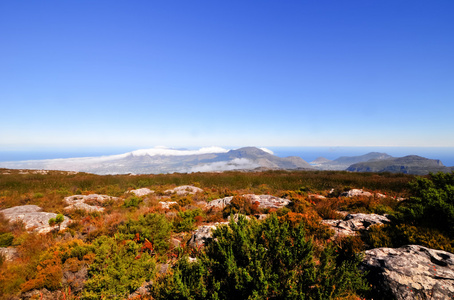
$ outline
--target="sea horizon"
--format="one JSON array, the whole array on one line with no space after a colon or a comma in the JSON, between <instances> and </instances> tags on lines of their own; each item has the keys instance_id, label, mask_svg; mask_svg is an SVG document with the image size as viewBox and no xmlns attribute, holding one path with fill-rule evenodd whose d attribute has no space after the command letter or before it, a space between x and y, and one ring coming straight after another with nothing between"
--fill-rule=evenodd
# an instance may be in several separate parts
<instances>
[{"instance_id":1,"label":"sea horizon","mask_svg":"<svg viewBox=\"0 0 454 300\"><path fill-rule=\"evenodd\" d=\"M379 146L375 147L371 146L334 146L330 147L326 146L281 147L277 146L268 146L267 149L273 151L274 155L281 157L294 156L300 157L309 163L319 157L323 157L332 160L336 159L342 156L357 156L366 154L372 152L386 153L394 157L401 157L409 155L416 155L431 159L439 159L444 165L449 167L454 166L454 147L393 147ZM120 147L111 147L109 148L94 148L64 149L45 150L41 149L37 150L0 150L0 162L54 159L58 159L84 157L95 157L122 154L144 148ZM237 149L242 147L222 147L228 149ZM188 149L193 150L201 147L189 147L183 149Z\"/></svg>"}]
</instances>

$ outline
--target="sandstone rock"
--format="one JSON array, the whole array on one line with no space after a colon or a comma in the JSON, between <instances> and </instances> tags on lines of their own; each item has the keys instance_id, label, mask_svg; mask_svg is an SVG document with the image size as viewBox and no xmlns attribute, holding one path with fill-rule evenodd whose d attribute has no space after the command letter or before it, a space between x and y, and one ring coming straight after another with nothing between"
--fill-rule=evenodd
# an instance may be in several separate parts
<instances>
[{"instance_id":1,"label":"sandstone rock","mask_svg":"<svg viewBox=\"0 0 454 300\"><path fill-rule=\"evenodd\" d=\"M322 200L327 198L326 197L321 195L315 194L309 194L308 197L312 199L313 198Z\"/></svg>"},{"instance_id":2,"label":"sandstone rock","mask_svg":"<svg viewBox=\"0 0 454 300\"><path fill-rule=\"evenodd\" d=\"M399 300L408 299L454 299L454 254L444 251L432 249L416 245L409 245L399 248L379 248L366 251L366 254L361 266L363 270L369 271L368 277L374 288L380 295L373 299L388 299L395 298Z\"/></svg>"},{"instance_id":3,"label":"sandstone rock","mask_svg":"<svg viewBox=\"0 0 454 300\"><path fill-rule=\"evenodd\" d=\"M141 296L149 295L151 291L153 283L152 279L151 281L144 282L138 289L128 296L128 299L140 299L143 297Z\"/></svg>"},{"instance_id":4,"label":"sandstone rock","mask_svg":"<svg viewBox=\"0 0 454 300\"><path fill-rule=\"evenodd\" d=\"M22 293L20 299L23 300L33 300L37 299L44 300L50 300L63 299L63 295L62 291L59 290L52 292L44 288L43 289L37 290L33 290L28 292Z\"/></svg>"},{"instance_id":5,"label":"sandstone rock","mask_svg":"<svg viewBox=\"0 0 454 300\"><path fill-rule=\"evenodd\" d=\"M31 231L35 231L39 233L45 233L49 232L56 227L49 226L49 219L56 218L57 214L45 212L41 212L42 209L38 206L34 205L24 205L22 206L18 206L6 209L0 211L5 217L5 218L11 222L15 222L20 221L24 223L26 230ZM68 224L71 222L70 218L65 216L63 221L60 225L60 230L66 229Z\"/></svg>"},{"instance_id":6,"label":"sandstone rock","mask_svg":"<svg viewBox=\"0 0 454 300\"><path fill-rule=\"evenodd\" d=\"M213 208L222 209L228 205L230 204L230 202L233 198L233 196L229 196L231 197L226 197L218 199L216 199L211 201L207 204L207 208Z\"/></svg>"},{"instance_id":7,"label":"sandstone rock","mask_svg":"<svg viewBox=\"0 0 454 300\"><path fill-rule=\"evenodd\" d=\"M322 224L328 225L335 230L335 236L340 236L345 235L352 236L357 234L361 231L366 230L372 225L389 223L391 221L385 216L374 214L365 214L359 213L357 214L348 214L344 220L322 220Z\"/></svg>"},{"instance_id":8,"label":"sandstone rock","mask_svg":"<svg viewBox=\"0 0 454 300\"><path fill-rule=\"evenodd\" d=\"M372 193L364 191L361 189L353 189L346 192L341 193L340 197L353 197L357 196L372 197L373 195Z\"/></svg>"},{"instance_id":9,"label":"sandstone rock","mask_svg":"<svg viewBox=\"0 0 454 300\"><path fill-rule=\"evenodd\" d=\"M170 244L174 247L180 247L181 242L180 240L175 238L171 238L170 240Z\"/></svg>"},{"instance_id":10,"label":"sandstone rock","mask_svg":"<svg viewBox=\"0 0 454 300\"><path fill-rule=\"evenodd\" d=\"M91 194L89 195L75 195L64 198L64 202L68 205L64 210L80 209L85 210L89 212L96 212L94 211L101 212L105 210L100 205L105 202L111 200L117 201L119 198L106 195ZM97 205L91 205L95 203Z\"/></svg>"},{"instance_id":11,"label":"sandstone rock","mask_svg":"<svg viewBox=\"0 0 454 300\"><path fill-rule=\"evenodd\" d=\"M212 231L216 229L219 226L224 225L229 223L227 222L218 222L220 223L215 223L211 225L204 225L200 226L197 230L195 230L190 239L188 242L189 246L196 247L204 245L206 241L212 238Z\"/></svg>"},{"instance_id":12,"label":"sandstone rock","mask_svg":"<svg viewBox=\"0 0 454 300\"><path fill-rule=\"evenodd\" d=\"M281 208L288 205L291 201L287 199L277 197L269 195L263 195L247 194L243 196L249 199L253 202L258 201L259 203L259 208L277 208L275 209Z\"/></svg>"},{"instance_id":13,"label":"sandstone rock","mask_svg":"<svg viewBox=\"0 0 454 300\"><path fill-rule=\"evenodd\" d=\"M233 220L236 222L238 222L239 216L241 216L248 220L252 219L248 216L241 214L234 214L233 216ZM231 216L228 216L227 219L229 221L231 220Z\"/></svg>"},{"instance_id":14,"label":"sandstone rock","mask_svg":"<svg viewBox=\"0 0 454 300\"><path fill-rule=\"evenodd\" d=\"M165 264L157 264L156 268L159 274L163 274L167 273L168 269L169 271L170 265L171 264L167 264L167 263Z\"/></svg>"},{"instance_id":15,"label":"sandstone rock","mask_svg":"<svg viewBox=\"0 0 454 300\"><path fill-rule=\"evenodd\" d=\"M129 191L129 193L132 193L139 197L145 196L151 194L155 193L154 192L154 191L147 188L142 188L138 189Z\"/></svg>"},{"instance_id":16,"label":"sandstone rock","mask_svg":"<svg viewBox=\"0 0 454 300\"><path fill-rule=\"evenodd\" d=\"M248 199L253 203L257 201L259 202L259 208L275 208L277 209L286 206L291 202L290 200L268 195L243 194L242 196ZM229 196L231 197L226 197L214 200L208 203L207 208L213 208L222 209L226 206L230 204L230 203L234 196Z\"/></svg>"},{"instance_id":17,"label":"sandstone rock","mask_svg":"<svg viewBox=\"0 0 454 300\"><path fill-rule=\"evenodd\" d=\"M84 264L81 268L74 272L68 269L64 270L63 275L62 282L63 286L70 286L73 293L78 293L82 291L85 285L85 282L88 278L88 266Z\"/></svg>"},{"instance_id":18,"label":"sandstone rock","mask_svg":"<svg viewBox=\"0 0 454 300\"><path fill-rule=\"evenodd\" d=\"M266 214L257 214L253 216L258 220L263 220L265 219L270 215Z\"/></svg>"},{"instance_id":19,"label":"sandstone rock","mask_svg":"<svg viewBox=\"0 0 454 300\"><path fill-rule=\"evenodd\" d=\"M0 255L2 255L4 257L5 261L11 261L18 257L18 251L17 249L12 247L6 248L0 247Z\"/></svg>"},{"instance_id":20,"label":"sandstone rock","mask_svg":"<svg viewBox=\"0 0 454 300\"><path fill-rule=\"evenodd\" d=\"M166 202L159 202L159 205L161 205L161 208L166 209L170 209L170 206L175 205L179 204L178 203L174 201L170 201Z\"/></svg>"},{"instance_id":21,"label":"sandstone rock","mask_svg":"<svg viewBox=\"0 0 454 300\"><path fill-rule=\"evenodd\" d=\"M175 188L164 191L164 193L169 194L176 194L181 196L191 194L200 193L198 192L203 192L203 189L196 187L188 185L184 185Z\"/></svg>"},{"instance_id":22,"label":"sandstone rock","mask_svg":"<svg viewBox=\"0 0 454 300\"><path fill-rule=\"evenodd\" d=\"M95 206L87 204L81 201L82 202L76 202L72 204L69 206L65 207L65 210L84 210L88 212L102 212L106 209L104 208L99 206Z\"/></svg>"}]
</instances>

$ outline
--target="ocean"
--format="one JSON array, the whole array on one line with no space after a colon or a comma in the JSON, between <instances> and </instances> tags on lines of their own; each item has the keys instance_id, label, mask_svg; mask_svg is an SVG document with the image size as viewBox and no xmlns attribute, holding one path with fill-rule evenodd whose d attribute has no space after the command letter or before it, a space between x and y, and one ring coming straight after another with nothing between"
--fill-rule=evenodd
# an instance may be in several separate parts
<instances>
[{"instance_id":1,"label":"ocean","mask_svg":"<svg viewBox=\"0 0 454 300\"><path fill-rule=\"evenodd\" d=\"M342 156L356 156L366 154L370 152L379 152L386 153L395 157L400 157L408 155L417 155L432 159L440 159L445 166L454 166L454 147L265 147L273 151L278 157L294 156L298 156L308 162L312 161L319 157L324 157L332 160ZM47 159L102 156L120 154L136 150L135 148L117 147L115 148L80 149L66 150L48 150L0 151L0 162L9 161L34 160ZM231 147L224 147L228 149L235 149Z\"/></svg>"}]
</instances>

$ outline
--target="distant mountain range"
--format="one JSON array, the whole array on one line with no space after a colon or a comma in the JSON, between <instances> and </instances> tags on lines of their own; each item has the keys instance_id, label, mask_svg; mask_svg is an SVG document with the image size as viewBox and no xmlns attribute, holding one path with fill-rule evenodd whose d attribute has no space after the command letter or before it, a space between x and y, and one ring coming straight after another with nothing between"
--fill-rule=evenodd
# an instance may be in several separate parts
<instances>
[{"instance_id":1,"label":"distant mountain range","mask_svg":"<svg viewBox=\"0 0 454 300\"><path fill-rule=\"evenodd\" d=\"M414 155L404 156L406 157L394 158L390 158L382 160L375 160L353 164L346 169L347 171L358 172L380 172L403 173L419 175L424 175L430 172L449 172L454 171L454 167L447 167L442 164L440 160L430 159Z\"/></svg>"},{"instance_id":2,"label":"distant mountain range","mask_svg":"<svg viewBox=\"0 0 454 300\"><path fill-rule=\"evenodd\" d=\"M271 151L263 148L247 147L234 150L229 150L217 147L210 147L197 150L181 150L161 148L145 149L117 155L94 157L59 159L38 160L7 162L0 162L0 167L14 169L34 169L72 171L85 172L103 175L110 174L142 174L212 172L234 170L257 170L274 169L297 170L345 170L353 172L383 172L404 173L422 175L437 171L449 172L454 171L454 167L445 167L440 161L413 155L397 158L391 156L385 153L373 152L358 156L343 156L333 160L320 157L309 164L299 156L282 157L274 156Z\"/></svg>"},{"instance_id":3,"label":"distant mountain range","mask_svg":"<svg viewBox=\"0 0 454 300\"><path fill-rule=\"evenodd\" d=\"M322 170L345 170L351 165L356 163L365 162L373 160L383 160L388 159L393 157L385 153L372 152L367 154L359 156L343 156L338 158L334 160L329 160L325 158L321 157L317 158L316 160L311 162L310 164L317 169Z\"/></svg>"},{"instance_id":4,"label":"distant mountain range","mask_svg":"<svg viewBox=\"0 0 454 300\"><path fill-rule=\"evenodd\" d=\"M218 147L211 147L197 150L150 149L146 150L140 150L118 155L82 158L39 160L0 163L0 167L16 169L37 169L71 171L88 172L102 175L111 174L144 174L204 172L235 170L274 169L314 169L300 157L289 157L281 158L261 149L253 147L247 147L229 151Z\"/></svg>"}]
</instances>

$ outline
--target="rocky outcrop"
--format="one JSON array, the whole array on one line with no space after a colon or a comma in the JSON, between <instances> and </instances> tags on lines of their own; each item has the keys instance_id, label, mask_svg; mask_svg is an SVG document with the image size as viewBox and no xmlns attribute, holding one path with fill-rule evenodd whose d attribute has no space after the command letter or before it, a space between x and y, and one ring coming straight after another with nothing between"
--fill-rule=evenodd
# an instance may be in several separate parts
<instances>
[{"instance_id":1,"label":"rocky outcrop","mask_svg":"<svg viewBox=\"0 0 454 300\"><path fill-rule=\"evenodd\" d=\"M171 209L169 208L173 205L177 205L178 203L174 201L162 202L163 201L159 202L159 206L160 204L161 208L166 209Z\"/></svg>"},{"instance_id":2,"label":"rocky outcrop","mask_svg":"<svg viewBox=\"0 0 454 300\"><path fill-rule=\"evenodd\" d=\"M361 189L351 189L351 190L341 193L340 197L355 197L359 196L368 197L372 197L373 195L372 193L365 191L364 191Z\"/></svg>"},{"instance_id":3,"label":"rocky outcrop","mask_svg":"<svg viewBox=\"0 0 454 300\"><path fill-rule=\"evenodd\" d=\"M105 210L101 205L107 201L111 200L116 201L120 198L105 195L91 194L89 195L75 195L64 198L64 202L68 205L64 210L77 210L75 209L85 210L89 212L101 212Z\"/></svg>"},{"instance_id":4,"label":"rocky outcrop","mask_svg":"<svg viewBox=\"0 0 454 300\"><path fill-rule=\"evenodd\" d=\"M154 191L147 188L139 188L141 189L137 189L129 191L129 193L133 193L134 194L138 197L147 196L145 195L153 194L154 192Z\"/></svg>"},{"instance_id":5,"label":"rocky outcrop","mask_svg":"<svg viewBox=\"0 0 454 300\"><path fill-rule=\"evenodd\" d=\"M206 241L212 238L212 231L213 231L218 227L222 225L228 224L230 222L218 222L220 223L215 223L211 225L203 225L199 227L198 228L198 229L194 231L188 243L191 247L196 247L204 245Z\"/></svg>"},{"instance_id":6,"label":"rocky outcrop","mask_svg":"<svg viewBox=\"0 0 454 300\"><path fill-rule=\"evenodd\" d=\"M49 232L55 228L48 225L51 218L56 218L57 214L53 213L45 212L41 212L42 208L38 206L34 205L24 205L22 206L18 206L6 209L0 211L5 217L5 218L11 222L23 222L26 230L30 231L34 231L40 233L45 233ZM66 229L71 220L65 216L63 221L60 225L59 229L61 230Z\"/></svg>"},{"instance_id":7,"label":"rocky outcrop","mask_svg":"<svg viewBox=\"0 0 454 300\"><path fill-rule=\"evenodd\" d=\"M207 208L211 208L222 209L228 205L230 204L230 202L233 198L233 196L228 196L230 197L219 198L221 199L216 199L211 201L207 204Z\"/></svg>"},{"instance_id":8,"label":"rocky outcrop","mask_svg":"<svg viewBox=\"0 0 454 300\"><path fill-rule=\"evenodd\" d=\"M368 229L370 226L378 224L385 224L391 221L385 216L380 215L376 214L367 214L359 213L357 214L348 214L344 220L322 220L322 224L330 226L335 232L335 236L351 236L356 235L360 232Z\"/></svg>"},{"instance_id":9,"label":"rocky outcrop","mask_svg":"<svg viewBox=\"0 0 454 300\"><path fill-rule=\"evenodd\" d=\"M194 186L188 185L182 185L184 186L180 186L173 189L169 189L164 191L165 194L175 194L181 196L203 192L203 189Z\"/></svg>"},{"instance_id":10,"label":"rocky outcrop","mask_svg":"<svg viewBox=\"0 0 454 300\"><path fill-rule=\"evenodd\" d=\"M291 201L287 199L277 197L269 195L245 194L241 196L249 199L252 203L259 202L259 208L274 208L278 209L288 205ZM229 196L231 197L226 197L214 200L208 203L207 208L213 208L222 209L226 206L230 204L230 203L234 196Z\"/></svg>"},{"instance_id":11,"label":"rocky outcrop","mask_svg":"<svg viewBox=\"0 0 454 300\"><path fill-rule=\"evenodd\" d=\"M22 293L20 299L23 300L33 300L37 299L44 300L49 300L64 299L64 295L62 291L58 290L53 292L43 288L44 289L37 290L33 290L28 292Z\"/></svg>"},{"instance_id":12,"label":"rocky outcrop","mask_svg":"<svg viewBox=\"0 0 454 300\"><path fill-rule=\"evenodd\" d=\"M12 247L6 248L0 247L0 255L4 257L5 261L11 261L18 257L18 251L17 249Z\"/></svg>"},{"instance_id":13,"label":"rocky outcrop","mask_svg":"<svg viewBox=\"0 0 454 300\"><path fill-rule=\"evenodd\" d=\"M361 266L362 269L368 271L369 280L373 286L373 290L379 294L373 299L390 299L394 298L399 300L408 299L454 299L454 254L444 251L432 249L416 245L409 245L399 248L379 248L366 251L364 259Z\"/></svg>"},{"instance_id":14,"label":"rocky outcrop","mask_svg":"<svg viewBox=\"0 0 454 300\"><path fill-rule=\"evenodd\" d=\"M322 195L314 194L310 194L307 196L311 199L315 199L322 200L326 199L326 197Z\"/></svg>"},{"instance_id":15,"label":"rocky outcrop","mask_svg":"<svg viewBox=\"0 0 454 300\"><path fill-rule=\"evenodd\" d=\"M269 195L261 195L247 194L243 196L249 199L253 202L258 201L259 203L259 208L274 208L278 209L288 205L291 201L287 199L277 197Z\"/></svg>"},{"instance_id":16,"label":"rocky outcrop","mask_svg":"<svg viewBox=\"0 0 454 300\"><path fill-rule=\"evenodd\" d=\"M138 289L128 296L128 299L142 299L143 296L148 295L149 295L152 289L153 283L153 281L146 281L148 282L144 282Z\"/></svg>"}]
</instances>

